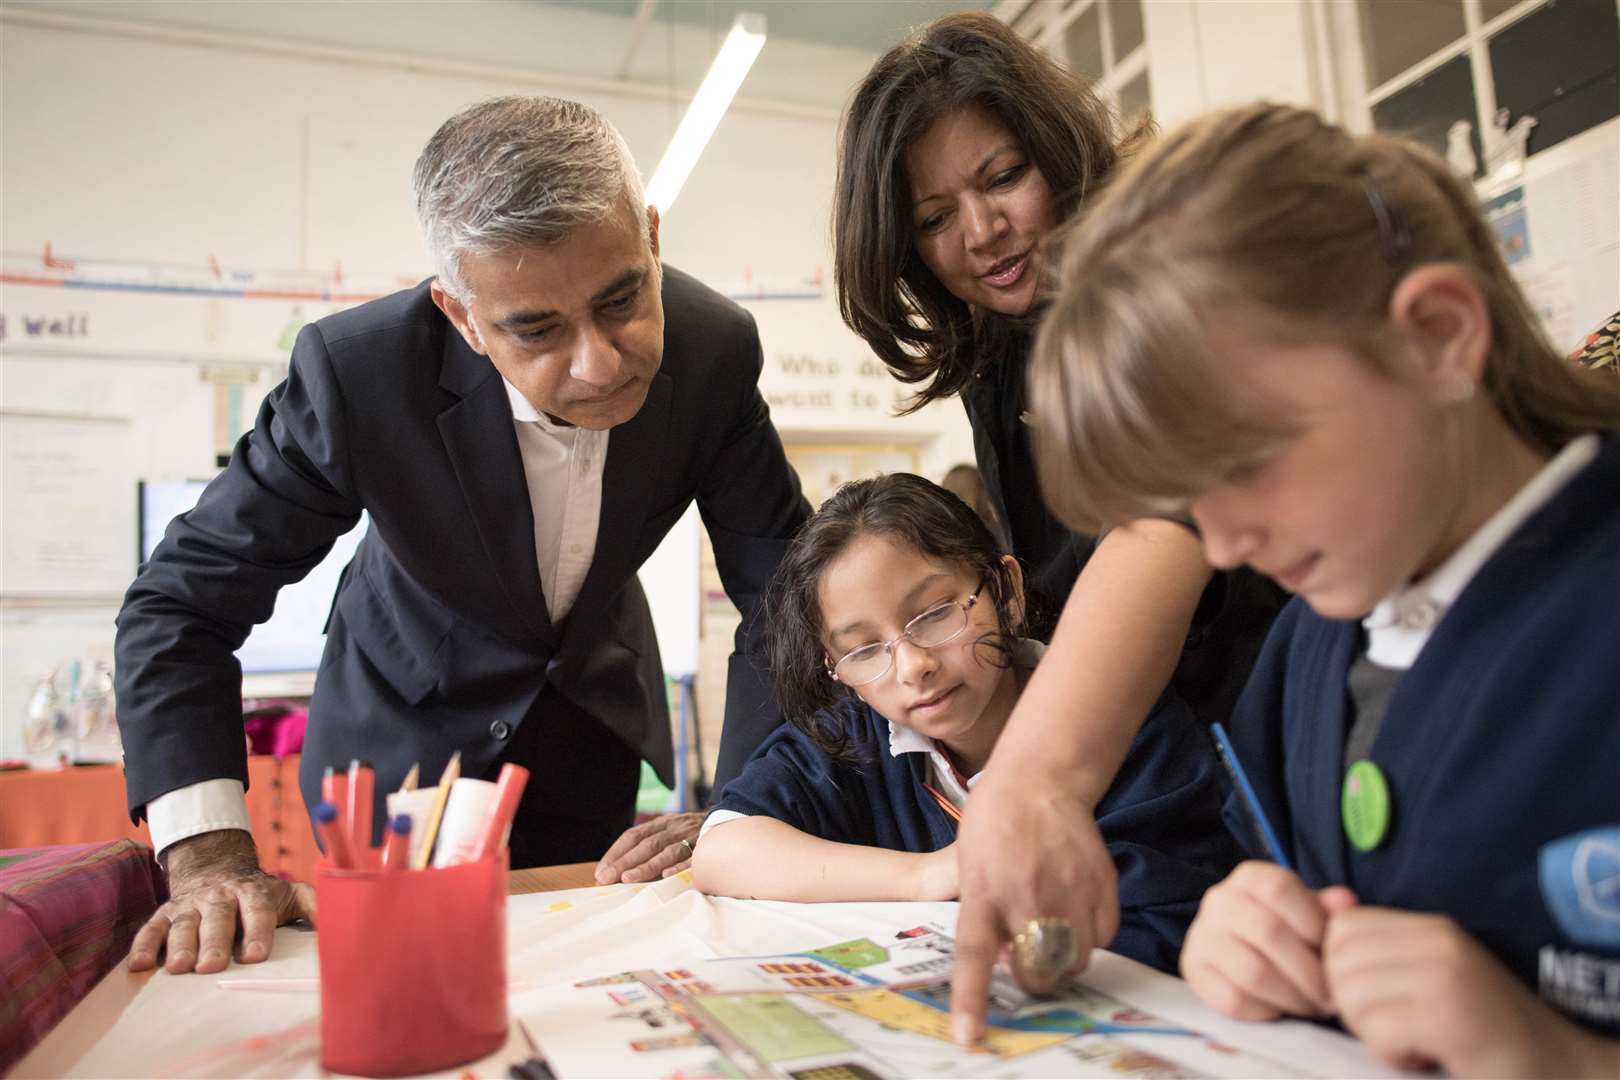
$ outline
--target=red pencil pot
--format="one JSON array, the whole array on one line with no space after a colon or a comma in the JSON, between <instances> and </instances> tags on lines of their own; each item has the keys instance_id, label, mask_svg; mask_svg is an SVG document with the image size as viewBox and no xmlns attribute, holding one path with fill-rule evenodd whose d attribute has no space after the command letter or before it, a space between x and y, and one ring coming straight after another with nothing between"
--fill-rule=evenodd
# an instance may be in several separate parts
<instances>
[{"instance_id":1,"label":"red pencil pot","mask_svg":"<svg viewBox=\"0 0 1620 1080\"><path fill-rule=\"evenodd\" d=\"M315 871L321 1000L322 1063L333 1072L375 1076L401 1076L446 1068L485 1057L503 1046L507 1033L505 942L507 859L505 851L475 862L419 871L341 870L322 862Z\"/></svg>"}]
</instances>

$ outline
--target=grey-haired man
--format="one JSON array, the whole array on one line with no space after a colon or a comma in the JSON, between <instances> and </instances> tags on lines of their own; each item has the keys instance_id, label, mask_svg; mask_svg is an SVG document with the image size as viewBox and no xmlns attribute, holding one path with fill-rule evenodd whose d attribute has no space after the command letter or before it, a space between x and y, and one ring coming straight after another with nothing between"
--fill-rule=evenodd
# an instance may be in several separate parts
<instances>
[{"instance_id":1,"label":"grey-haired man","mask_svg":"<svg viewBox=\"0 0 1620 1080\"><path fill-rule=\"evenodd\" d=\"M172 896L135 938L129 966L151 967L165 948L169 971L216 971L228 964L239 920L242 962L267 957L275 924L314 914L311 890L260 873L241 796L246 778L235 648L272 609L278 588L304 575L365 510L373 522L338 588L313 701L300 778L307 804L316 803L322 769L362 758L374 763L379 800L417 762L430 778L459 750L464 775L489 776L510 760L533 773L512 834L514 867L603 858L597 880L645 880L684 865L701 815L673 815L628 831L643 757L667 774L672 757L660 659L637 569L694 499L699 505L728 594L749 617L788 539L809 512L756 386L763 360L749 314L660 260L658 226L621 137L593 109L552 98L500 98L473 107L445 122L416 163L415 196L437 276L420 286L316 322L300 333L287 380L268 396L255 426L194 510L176 520L128 593L117 626L118 692L132 817L148 817ZM778 719L740 634L731 665L718 785L733 775Z\"/></svg>"}]
</instances>

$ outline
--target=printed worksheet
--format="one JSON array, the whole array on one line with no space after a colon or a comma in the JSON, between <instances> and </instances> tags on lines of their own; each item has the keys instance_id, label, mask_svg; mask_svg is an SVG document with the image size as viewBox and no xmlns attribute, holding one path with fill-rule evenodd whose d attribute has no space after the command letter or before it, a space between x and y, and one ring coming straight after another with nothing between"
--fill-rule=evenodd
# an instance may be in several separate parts
<instances>
[{"instance_id":1,"label":"printed worksheet","mask_svg":"<svg viewBox=\"0 0 1620 1080\"><path fill-rule=\"evenodd\" d=\"M526 995L520 1016L557 1076L763 1077L803 1080L865 1080L893 1077L1088 1077L1143 1078L1298 1075L1298 1069L1232 1047L1073 982L1053 998L1033 998L999 970L992 988L989 1036L975 1049L959 1048L950 1037L949 1004L952 938L942 926L926 925L900 929L884 939L864 938L793 954L709 960L686 968L617 973Z\"/></svg>"}]
</instances>

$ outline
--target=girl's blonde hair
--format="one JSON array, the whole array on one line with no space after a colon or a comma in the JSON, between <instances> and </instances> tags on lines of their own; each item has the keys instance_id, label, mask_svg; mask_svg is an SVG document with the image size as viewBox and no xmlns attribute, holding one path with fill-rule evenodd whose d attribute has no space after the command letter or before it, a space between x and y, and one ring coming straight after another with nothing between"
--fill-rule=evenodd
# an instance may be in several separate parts
<instances>
[{"instance_id":1,"label":"girl's blonde hair","mask_svg":"<svg viewBox=\"0 0 1620 1080\"><path fill-rule=\"evenodd\" d=\"M1289 433L1232 379L1206 345L1225 315L1236 315L1277 341L1341 344L1377 366L1387 354L1387 305L1398 282L1416 266L1443 262L1462 266L1472 277L1489 308L1492 338L1481 387L1515 433L1549 454L1580 432L1620 429L1620 388L1565 360L1548 344L1498 251L1471 189L1434 154L1410 142L1378 134L1353 137L1307 110L1262 103L1211 114L1180 127L1137 155L1073 224L1064 244L1055 297L1038 335L1030 374L1042 490L1054 514L1083 532L1136 517L1181 512L1188 502Z\"/></svg>"}]
</instances>

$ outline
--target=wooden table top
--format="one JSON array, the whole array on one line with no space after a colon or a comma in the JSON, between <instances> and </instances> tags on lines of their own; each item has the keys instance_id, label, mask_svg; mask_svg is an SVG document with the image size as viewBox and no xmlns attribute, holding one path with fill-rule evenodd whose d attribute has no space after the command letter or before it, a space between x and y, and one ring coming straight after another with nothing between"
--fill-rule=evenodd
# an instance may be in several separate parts
<instances>
[{"instance_id":1,"label":"wooden table top","mask_svg":"<svg viewBox=\"0 0 1620 1080\"><path fill-rule=\"evenodd\" d=\"M578 863L510 871L508 881L508 895L520 895L587 887L597 884L594 878L595 862Z\"/></svg>"}]
</instances>

